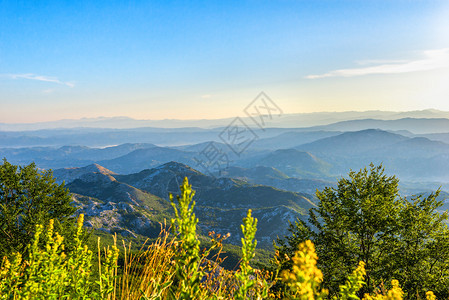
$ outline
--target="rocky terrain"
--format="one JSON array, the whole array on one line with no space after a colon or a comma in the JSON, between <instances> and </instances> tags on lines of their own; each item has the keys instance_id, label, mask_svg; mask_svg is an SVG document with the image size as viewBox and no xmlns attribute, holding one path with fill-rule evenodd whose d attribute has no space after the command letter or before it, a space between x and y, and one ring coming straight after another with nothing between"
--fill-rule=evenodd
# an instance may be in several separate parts
<instances>
[{"instance_id":1,"label":"rocky terrain","mask_svg":"<svg viewBox=\"0 0 449 300\"><path fill-rule=\"evenodd\" d=\"M248 209L253 209L253 215L259 219L257 238L261 247L269 248L276 237L286 234L289 221L293 222L298 218L304 218L307 210L314 206L311 195L277 189L273 187L249 183L241 180L228 178L217 178L206 175L186 165L174 161L155 168L128 175L119 175L99 165L92 165L82 168L58 169L53 172L58 181L64 181L72 193L75 205L86 215L86 224L94 229L135 237L139 235L154 237L159 231L161 222L172 217L172 209L168 199L169 194L178 194L180 185L184 177L188 177L196 193L194 198L196 202L195 211L200 221L199 228L203 234L213 231L223 234L230 233L229 243L239 244L241 236L240 225Z\"/></svg>"}]
</instances>

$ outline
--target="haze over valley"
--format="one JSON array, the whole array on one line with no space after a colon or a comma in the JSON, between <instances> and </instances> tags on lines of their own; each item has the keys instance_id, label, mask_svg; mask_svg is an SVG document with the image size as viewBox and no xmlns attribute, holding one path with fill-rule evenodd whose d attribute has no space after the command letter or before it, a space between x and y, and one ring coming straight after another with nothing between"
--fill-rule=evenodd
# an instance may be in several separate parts
<instances>
[{"instance_id":1,"label":"haze over valley","mask_svg":"<svg viewBox=\"0 0 449 300\"><path fill-rule=\"evenodd\" d=\"M157 236L160 228L158 224L173 214L167 195L177 193L183 178L187 176L196 192L197 212L202 233L213 231L225 234L230 231L229 243L239 244L241 236L238 225L248 209L252 208L261 225L257 234L261 247L269 249L276 237L287 234L288 221L293 222L298 218L307 221L306 212L316 205L315 191L336 186L337 181L351 170L358 170L372 164L383 164L388 174L396 175L400 180L400 187L402 195L428 194L441 187L441 199L445 199L449 189L449 112L425 110L405 112L357 112L296 114L278 118L274 127L267 121L267 128L251 127L254 137L243 152L235 153L237 145L223 139L223 133L230 129L220 120L178 121L173 124L188 125L204 125L204 127L132 127L131 125L158 123L153 121L140 121L127 119L128 129L120 121L114 126L116 119L103 118L95 121L95 127L88 127L93 121L77 120L48 123L26 124L30 129L36 125L37 130L23 130L23 125L9 125L9 130L0 131L0 156L17 165L27 165L33 162L42 170L52 169L58 183L64 182L72 193L74 202L87 217L87 226L110 233L116 232L125 237ZM222 157L220 163L214 160L213 155Z\"/></svg>"}]
</instances>

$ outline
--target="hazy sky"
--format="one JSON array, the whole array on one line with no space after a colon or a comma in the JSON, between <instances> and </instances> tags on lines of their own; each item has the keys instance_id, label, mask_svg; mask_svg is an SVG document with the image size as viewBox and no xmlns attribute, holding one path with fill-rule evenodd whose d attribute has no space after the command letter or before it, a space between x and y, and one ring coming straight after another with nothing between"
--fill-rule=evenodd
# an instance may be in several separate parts
<instances>
[{"instance_id":1,"label":"hazy sky","mask_svg":"<svg viewBox=\"0 0 449 300\"><path fill-rule=\"evenodd\" d=\"M102 116L126 116L142 119L180 118L185 119L231 117L240 115L247 104L263 90L287 113L322 111L367 110L409 110L429 108L449 110L449 1L378 0L324 1L317 0L249 1L132 1L0 1L0 122L27 122Z\"/></svg>"}]
</instances>

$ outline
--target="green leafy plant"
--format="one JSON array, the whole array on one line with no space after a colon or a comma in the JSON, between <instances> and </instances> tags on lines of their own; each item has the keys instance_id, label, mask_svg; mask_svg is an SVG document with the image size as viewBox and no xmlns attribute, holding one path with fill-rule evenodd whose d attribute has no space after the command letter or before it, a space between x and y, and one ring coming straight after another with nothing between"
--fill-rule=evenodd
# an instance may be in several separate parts
<instances>
[{"instance_id":1,"label":"green leafy plant","mask_svg":"<svg viewBox=\"0 0 449 300\"><path fill-rule=\"evenodd\" d=\"M117 265L118 250L116 247L106 250L106 260L100 264L100 270L104 270L99 281L95 281L92 275L92 253L82 241L81 237L83 233L83 215L79 215L74 237L75 250L65 253L64 238L54 231L54 221L50 220L45 232L43 225L36 225L35 233L32 243L28 245L29 251L29 258L25 260L20 253L16 252L11 262L5 255L0 270L0 299L114 299L113 295L115 272ZM45 243L43 248L39 246L42 235L45 235Z\"/></svg>"},{"instance_id":2,"label":"green leafy plant","mask_svg":"<svg viewBox=\"0 0 449 300\"><path fill-rule=\"evenodd\" d=\"M189 185L187 176L180 187L181 195L177 197L178 206L174 202L173 195L170 193L170 200L175 212L175 219L172 220L172 224L175 235L179 238L180 242L175 244L177 247L174 258L176 265L176 276L179 281L179 297L183 299L197 299L200 293L200 281L204 274L199 270L200 256L200 244L196 232L196 227L198 220L193 211L196 202L192 200L195 193L192 189L191 185ZM173 296L178 291L173 290Z\"/></svg>"},{"instance_id":3,"label":"green leafy plant","mask_svg":"<svg viewBox=\"0 0 449 300\"><path fill-rule=\"evenodd\" d=\"M172 227L176 236L175 249L173 258L176 269L177 284L171 285L171 296L176 298L189 299L226 299L230 298L241 299L261 299L267 296L268 290L268 285L263 274L259 271L255 272L249 263L254 256L257 243L255 236L257 229L257 220L251 216L251 210L248 211L247 217L243 219L242 257L239 270L233 274L220 269L217 262L211 262L208 258L211 252L217 248L221 249L221 242L224 237L220 235L213 237L211 248L200 250L200 242L195 229L198 221L193 211L196 204L193 200L194 192L188 182L186 177L180 187L181 195L177 197L177 206L170 194L170 199L175 212L175 217L172 221ZM219 253L216 257L219 263Z\"/></svg>"},{"instance_id":4,"label":"green leafy plant","mask_svg":"<svg viewBox=\"0 0 449 300\"><path fill-rule=\"evenodd\" d=\"M239 270L235 275L239 283L239 287L236 292L235 299L261 299L267 297L268 293L268 285L265 279L260 274L256 274L255 270L251 267L250 262L254 257L257 244L257 240L255 240L255 235L257 231L257 218L252 218L252 211L248 209L247 216L243 219L243 223L241 226L243 237L241 240L242 244L242 257ZM260 286L255 285L259 280Z\"/></svg>"},{"instance_id":5,"label":"green leafy plant","mask_svg":"<svg viewBox=\"0 0 449 300\"><path fill-rule=\"evenodd\" d=\"M365 263L362 261L360 261L358 267L354 270L352 274L349 275L345 284L340 286L339 297L334 297L335 300L339 299L342 300L359 299L357 293L360 289L365 283L364 278L366 274L365 267Z\"/></svg>"}]
</instances>

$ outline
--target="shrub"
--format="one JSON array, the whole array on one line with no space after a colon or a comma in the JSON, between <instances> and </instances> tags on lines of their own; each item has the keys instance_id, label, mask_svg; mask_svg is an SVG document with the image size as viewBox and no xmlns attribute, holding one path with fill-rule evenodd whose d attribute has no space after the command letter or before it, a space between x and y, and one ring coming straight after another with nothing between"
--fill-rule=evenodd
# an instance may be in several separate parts
<instances>
[{"instance_id":1,"label":"shrub","mask_svg":"<svg viewBox=\"0 0 449 300\"><path fill-rule=\"evenodd\" d=\"M54 231L54 223L51 219L44 233L43 225L37 225L34 237L29 247L29 258L25 261L19 252L14 253L12 262L5 255L0 271L0 299L59 299L63 298L74 299L113 299L115 273L118 254L118 249L114 246L105 250L105 260L99 263L101 276L97 282L92 276L92 251L82 244L82 235L83 215L79 215L77 223L74 238L75 251L65 252L64 238ZM39 244L42 233L47 238L44 249L39 248Z\"/></svg>"}]
</instances>

